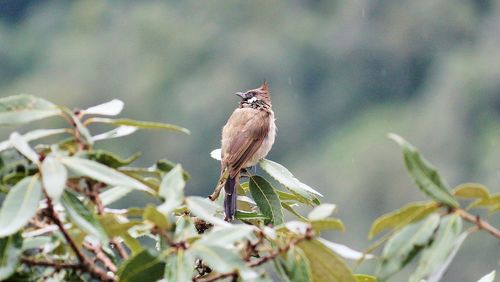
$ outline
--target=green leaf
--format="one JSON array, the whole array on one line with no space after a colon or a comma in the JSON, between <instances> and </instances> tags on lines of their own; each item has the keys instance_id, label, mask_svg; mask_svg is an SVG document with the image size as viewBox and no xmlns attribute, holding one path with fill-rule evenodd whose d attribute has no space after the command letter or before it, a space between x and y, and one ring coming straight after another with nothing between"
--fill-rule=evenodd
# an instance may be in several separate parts
<instances>
[{"instance_id":1,"label":"green leaf","mask_svg":"<svg viewBox=\"0 0 500 282\"><path fill-rule=\"evenodd\" d=\"M231 224L215 216L216 213L221 213L221 207L217 206L214 202L210 201L209 199L196 196L190 196L185 199L186 204L191 213L200 218L206 221L215 225L225 226L229 226Z\"/></svg>"},{"instance_id":2,"label":"green leaf","mask_svg":"<svg viewBox=\"0 0 500 282\"><path fill-rule=\"evenodd\" d=\"M61 201L71 221L83 231L88 234L97 237L101 242L104 246L107 243L108 239L107 235L104 229L99 222L93 215L78 198L74 193L67 190L62 195Z\"/></svg>"},{"instance_id":3,"label":"green leaf","mask_svg":"<svg viewBox=\"0 0 500 282\"><path fill-rule=\"evenodd\" d=\"M185 252L180 248L177 253L169 255L166 259L164 278L167 281L191 281L194 274L194 269L195 261L189 256L185 256Z\"/></svg>"},{"instance_id":4,"label":"green leaf","mask_svg":"<svg viewBox=\"0 0 500 282\"><path fill-rule=\"evenodd\" d=\"M75 157L64 157L60 159L67 167L73 171L82 175L90 177L94 179L105 183L114 186L121 186L128 187L148 192L154 195L154 191L150 188L137 180L122 173L116 170L94 161Z\"/></svg>"},{"instance_id":5,"label":"green leaf","mask_svg":"<svg viewBox=\"0 0 500 282\"><path fill-rule=\"evenodd\" d=\"M170 161L165 159L160 159L162 160L158 160L155 165L155 169L156 169L162 172L167 173L171 170L176 166L176 164ZM190 177L190 176L184 169L183 172L183 177L185 181L188 181Z\"/></svg>"},{"instance_id":6,"label":"green leaf","mask_svg":"<svg viewBox=\"0 0 500 282\"><path fill-rule=\"evenodd\" d=\"M452 190L452 194L457 197L466 198L478 198L480 199L485 198L489 198L490 196L489 190L483 185L476 183L465 183L456 187Z\"/></svg>"},{"instance_id":7,"label":"green leaf","mask_svg":"<svg viewBox=\"0 0 500 282\"><path fill-rule=\"evenodd\" d=\"M427 280L429 282L439 282L444 275L448 269L449 266L453 260L456 255L462 244L465 240L469 233L465 232L464 231L455 241L452 250L451 250L449 255L444 262L437 267L429 276Z\"/></svg>"},{"instance_id":8,"label":"green leaf","mask_svg":"<svg viewBox=\"0 0 500 282\"><path fill-rule=\"evenodd\" d=\"M99 221L101 227L102 226L106 233L109 238L117 237L120 236L120 237L128 235L128 230L134 226L144 223L141 221L124 221L122 216L119 220L118 216L110 213L106 213L97 217Z\"/></svg>"},{"instance_id":9,"label":"green leaf","mask_svg":"<svg viewBox=\"0 0 500 282\"><path fill-rule=\"evenodd\" d=\"M494 282L496 274L496 271L493 271L484 276L479 280L476 282Z\"/></svg>"},{"instance_id":10,"label":"green leaf","mask_svg":"<svg viewBox=\"0 0 500 282\"><path fill-rule=\"evenodd\" d=\"M309 220L294 210L291 204L287 203L282 201L281 203L282 207L294 215L298 218L303 221L309 221ZM294 205L296 205L295 203Z\"/></svg>"},{"instance_id":11,"label":"green leaf","mask_svg":"<svg viewBox=\"0 0 500 282\"><path fill-rule=\"evenodd\" d=\"M117 138L127 136L132 134L138 130L138 128L137 127L129 126L120 126L118 127L113 129L109 131L93 136L92 139L94 142L104 140Z\"/></svg>"},{"instance_id":12,"label":"green leaf","mask_svg":"<svg viewBox=\"0 0 500 282\"><path fill-rule=\"evenodd\" d=\"M120 119L98 118L90 118L89 122L105 123L123 126L132 126L144 129L151 129L168 130L182 132L187 134L191 134L189 130L172 124L155 122L140 121L128 119Z\"/></svg>"},{"instance_id":13,"label":"green leaf","mask_svg":"<svg viewBox=\"0 0 500 282\"><path fill-rule=\"evenodd\" d=\"M284 192L279 190L275 190L281 201L296 201L304 204L308 204L312 201L308 199L301 196L297 194Z\"/></svg>"},{"instance_id":14,"label":"green leaf","mask_svg":"<svg viewBox=\"0 0 500 282\"><path fill-rule=\"evenodd\" d=\"M320 233L321 231L328 230L338 230L344 232L345 230L344 224L343 224L341 220L332 218L328 218L326 219L318 220L314 220L310 222L312 227L316 232Z\"/></svg>"},{"instance_id":15,"label":"green leaf","mask_svg":"<svg viewBox=\"0 0 500 282\"><path fill-rule=\"evenodd\" d=\"M65 188L67 179L67 171L65 167L58 159L54 157L49 155L43 161L41 167L42 179L43 185L48 196L52 198L57 203Z\"/></svg>"},{"instance_id":16,"label":"green leaf","mask_svg":"<svg viewBox=\"0 0 500 282\"><path fill-rule=\"evenodd\" d=\"M442 265L448 265L451 261L446 262L449 257L453 258L454 254L465 238L460 236L462 229L462 220L458 215L452 214L442 218L441 222L431 245L423 251L416 270L410 277L409 282L418 282L434 275L433 281L439 281L440 276L434 273L439 273L444 274L445 269L441 269Z\"/></svg>"},{"instance_id":17,"label":"green leaf","mask_svg":"<svg viewBox=\"0 0 500 282\"><path fill-rule=\"evenodd\" d=\"M237 242L245 240L251 240L255 239L254 232L255 228L250 225L237 224L229 226L221 227L213 229L204 235L197 243L202 244L209 246L217 246L225 248L231 247Z\"/></svg>"},{"instance_id":18,"label":"green leaf","mask_svg":"<svg viewBox=\"0 0 500 282\"><path fill-rule=\"evenodd\" d=\"M168 172L163 178L159 190L159 195L166 201L157 208L164 214L169 214L176 208L183 204L185 182L183 178L182 172L182 168L180 165L176 165L173 169Z\"/></svg>"},{"instance_id":19,"label":"green leaf","mask_svg":"<svg viewBox=\"0 0 500 282\"><path fill-rule=\"evenodd\" d=\"M113 153L103 150L95 150L93 151L87 152L84 156L89 159L97 162L109 167L114 168L118 168L124 166L129 165L140 157L142 155L139 152L134 154L128 158L124 159L120 157Z\"/></svg>"},{"instance_id":20,"label":"green leaf","mask_svg":"<svg viewBox=\"0 0 500 282\"><path fill-rule=\"evenodd\" d=\"M192 237L198 236L198 233L196 228L193 222L192 218L186 215L182 215L184 216L179 216L175 226L174 239L174 241L177 241L186 240Z\"/></svg>"},{"instance_id":21,"label":"green leaf","mask_svg":"<svg viewBox=\"0 0 500 282\"><path fill-rule=\"evenodd\" d=\"M60 114L61 112L58 107L49 101L29 95L18 95L0 98L0 125L13 125L25 123Z\"/></svg>"},{"instance_id":22,"label":"green leaf","mask_svg":"<svg viewBox=\"0 0 500 282\"><path fill-rule=\"evenodd\" d=\"M479 199L471 203L467 208L468 209L476 207L486 207L490 209L490 211L493 211L498 210L500 203L500 193L496 193L498 194L491 195L489 198L485 198Z\"/></svg>"},{"instance_id":23,"label":"green leaf","mask_svg":"<svg viewBox=\"0 0 500 282\"><path fill-rule=\"evenodd\" d=\"M268 173L272 177L293 192L298 194L308 199L313 200L318 196L323 197L321 194L312 188L301 182L296 178L293 175L290 171L280 164L266 159L262 159L259 163L262 169Z\"/></svg>"},{"instance_id":24,"label":"green leaf","mask_svg":"<svg viewBox=\"0 0 500 282\"><path fill-rule=\"evenodd\" d=\"M165 264L155 255L151 251L147 250L143 250L143 251L125 261L119 269L117 274L120 282L132 282L136 281L147 282L155 282L161 279L164 274Z\"/></svg>"},{"instance_id":25,"label":"green leaf","mask_svg":"<svg viewBox=\"0 0 500 282\"><path fill-rule=\"evenodd\" d=\"M370 230L368 235L369 239L373 238L377 234L387 229L397 229L405 226L406 225L421 219L432 213L438 209L438 205L432 202L412 202L399 209L383 215L375 220Z\"/></svg>"},{"instance_id":26,"label":"green leaf","mask_svg":"<svg viewBox=\"0 0 500 282\"><path fill-rule=\"evenodd\" d=\"M120 114L123 109L124 105L123 101L116 99L114 99L110 101L99 105L94 106L82 111L85 114L98 115L115 116L119 114Z\"/></svg>"},{"instance_id":27,"label":"green leaf","mask_svg":"<svg viewBox=\"0 0 500 282\"><path fill-rule=\"evenodd\" d=\"M3 281L10 277L15 271L20 259L22 252L23 239L20 233L16 233L14 234L0 239L0 281Z\"/></svg>"},{"instance_id":28,"label":"green leaf","mask_svg":"<svg viewBox=\"0 0 500 282\"><path fill-rule=\"evenodd\" d=\"M310 267L309 262L303 251L299 248L293 246L288 252L281 256L278 256L275 262L275 266L278 272L281 276L284 281L291 282L303 282L312 281L312 276Z\"/></svg>"},{"instance_id":29,"label":"green leaf","mask_svg":"<svg viewBox=\"0 0 500 282\"><path fill-rule=\"evenodd\" d=\"M219 273L226 273L236 271L237 270L243 281L247 281L249 279L256 278L258 275L250 268L243 262L239 255L228 249L222 247L216 246L210 246L196 242L189 248L187 253L193 257L200 259L213 270Z\"/></svg>"},{"instance_id":30,"label":"green leaf","mask_svg":"<svg viewBox=\"0 0 500 282\"><path fill-rule=\"evenodd\" d=\"M262 214L255 212L247 212L239 210L237 210L235 216L235 218L240 220L245 221L257 220L266 221L270 220L270 219Z\"/></svg>"},{"instance_id":31,"label":"green leaf","mask_svg":"<svg viewBox=\"0 0 500 282\"><path fill-rule=\"evenodd\" d=\"M353 260L367 259L371 259L375 257L371 254L365 254L361 252L355 250L347 246L329 241L322 238L318 238L317 240L324 244L327 247L337 254L341 256L346 259Z\"/></svg>"},{"instance_id":32,"label":"green leaf","mask_svg":"<svg viewBox=\"0 0 500 282\"><path fill-rule=\"evenodd\" d=\"M147 205L144 211L143 218L151 222L161 229L165 230L165 229L169 228L169 223L167 217L163 214L157 210L157 208L152 204L148 204L150 205Z\"/></svg>"},{"instance_id":33,"label":"green leaf","mask_svg":"<svg viewBox=\"0 0 500 282\"><path fill-rule=\"evenodd\" d=\"M312 281L319 282L354 282L356 281L350 270L342 259L340 258L333 252L323 244L317 240L309 240L307 241L303 241L297 245L304 253L310 263L310 265L312 276Z\"/></svg>"},{"instance_id":34,"label":"green leaf","mask_svg":"<svg viewBox=\"0 0 500 282\"><path fill-rule=\"evenodd\" d=\"M357 282L376 282L378 281L376 277L374 276L363 274L354 274L354 276Z\"/></svg>"},{"instance_id":35,"label":"green leaf","mask_svg":"<svg viewBox=\"0 0 500 282\"><path fill-rule=\"evenodd\" d=\"M27 142L19 133L15 132L13 132L10 136L9 140L13 146L14 147L23 155L28 159L35 164L39 164L39 157L37 153L33 150Z\"/></svg>"},{"instance_id":36,"label":"green leaf","mask_svg":"<svg viewBox=\"0 0 500 282\"><path fill-rule=\"evenodd\" d=\"M282 210L280 201L273 187L263 178L259 176L252 176L249 181L250 183L250 191L253 198L257 204L261 213L270 218L270 219L266 224L270 223L276 225L282 224L284 222L284 218Z\"/></svg>"},{"instance_id":37,"label":"green leaf","mask_svg":"<svg viewBox=\"0 0 500 282\"><path fill-rule=\"evenodd\" d=\"M449 193L447 184L442 180L437 171L427 160L423 158L416 148L401 137L395 134L389 134L389 138L393 140L402 147L405 164L410 175L420 189L422 191L433 199L441 203L450 207L457 207L460 205L455 198Z\"/></svg>"},{"instance_id":38,"label":"green leaf","mask_svg":"<svg viewBox=\"0 0 500 282\"><path fill-rule=\"evenodd\" d=\"M39 202L42 197L42 187L38 176L31 177L27 177L18 182L13 188L11 188L4 201L0 213L0 238L13 234L25 226L28 222L36 213Z\"/></svg>"},{"instance_id":39,"label":"green leaf","mask_svg":"<svg viewBox=\"0 0 500 282\"><path fill-rule=\"evenodd\" d=\"M76 116L71 110L64 108L63 109L65 110L66 114L70 116L72 119L77 130L81 137L83 137L84 141L88 144L92 145L93 143L93 138L90 133L90 132L86 126L81 122L80 117Z\"/></svg>"},{"instance_id":40,"label":"green leaf","mask_svg":"<svg viewBox=\"0 0 500 282\"><path fill-rule=\"evenodd\" d=\"M431 242L435 231L439 224L440 217L436 214L433 214L423 221L421 221L408 225L392 236L386 244L382 253L382 259L377 269L378 276L381 280L385 280L392 275L401 269L407 264L426 246Z\"/></svg>"},{"instance_id":41,"label":"green leaf","mask_svg":"<svg viewBox=\"0 0 500 282\"><path fill-rule=\"evenodd\" d=\"M22 136L25 141L28 142L46 137L58 134L66 133L70 133L68 129L37 129L39 130L34 130L24 134ZM12 147L12 144L10 140L5 140L7 141L0 142L0 151L3 151Z\"/></svg>"},{"instance_id":42,"label":"green leaf","mask_svg":"<svg viewBox=\"0 0 500 282\"><path fill-rule=\"evenodd\" d=\"M324 219L328 217L335 211L336 207L336 205L332 204L321 204L313 209L308 215L309 220L320 220Z\"/></svg>"},{"instance_id":43,"label":"green leaf","mask_svg":"<svg viewBox=\"0 0 500 282\"><path fill-rule=\"evenodd\" d=\"M118 187L113 187L108 189L100 194L100 198L103 205L107 206L124 197L133 191L134 191L134 189L129 187L117 186Z\"/></svg>"}]
</instances>

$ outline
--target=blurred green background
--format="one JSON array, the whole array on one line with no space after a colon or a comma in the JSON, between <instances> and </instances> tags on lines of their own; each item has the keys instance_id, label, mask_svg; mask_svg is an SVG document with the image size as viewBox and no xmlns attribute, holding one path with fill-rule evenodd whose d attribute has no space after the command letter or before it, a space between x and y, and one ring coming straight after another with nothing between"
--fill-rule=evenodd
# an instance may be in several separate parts
<instances>
[{"instance_id":1,"label":"blurred green background","mask_svg":"<svg viewBox=\"0 0 500 282\"><path fill-rule=\"evenodd\" d=\"M324 1L317 0L273 1L56 1L1 0L0 5L0 97L27 92L72 107L86 107L117 98L126 102L125 116L137 119L170 122L189 128L193 133L189 136L174 133L146 132L118 141L107 141L99 146L120 152L124 157L139 150L144 153L141 163L149 164L162 157L181 163L193 176L187 187L188 194L209 195L217 180L220 165L209 157L209 151L219 147L221 128L239 100L233 92L257 87L265 79L269 80L278 129L277 140L269 158L286 165L298 178L325 194L324 202L338 203L338 216L346 222L347 233L326 233L330 239L361 250L369 245L366 235L373 219L410 201L424 199L405 172L399 148L385 137L388 132L399 133L421 149L425 156L438 167L451 186L466 182L481 182L497 193L500 187L500 2L492 0L462 0L378 1L374 0ZM498 265L500 245L488 235L476 234L465 242L443 281L475 281ZM403 272L391 281L403 281L409 272ZM2 139L6 139L11 128L0 130ZM358 270L372 272L369 262Z\"/></svg>"}]
</instances>

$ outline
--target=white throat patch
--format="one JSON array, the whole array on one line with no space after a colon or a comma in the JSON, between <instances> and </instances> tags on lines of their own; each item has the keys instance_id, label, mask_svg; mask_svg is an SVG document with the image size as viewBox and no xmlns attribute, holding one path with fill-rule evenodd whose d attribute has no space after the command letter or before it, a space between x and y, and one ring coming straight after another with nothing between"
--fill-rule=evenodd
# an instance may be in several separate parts
<instances>
[{"instance_id":1,"label":"white throat patch","mask_svg":"<svg viewBox=\"0 0 500 282\"><path fill-rule=\"evenodd\" d=\"M252 103L256 101L258 99L255 97L253 97L249 99L248 102L248 103Z\"/></svg>"}]
</instances>

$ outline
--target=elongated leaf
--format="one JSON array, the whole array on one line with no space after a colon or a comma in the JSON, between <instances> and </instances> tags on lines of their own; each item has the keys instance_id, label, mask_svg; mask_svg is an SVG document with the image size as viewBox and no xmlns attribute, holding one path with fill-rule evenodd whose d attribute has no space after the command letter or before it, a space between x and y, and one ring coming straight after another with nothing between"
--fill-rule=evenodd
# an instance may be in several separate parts
<instances>
[{"instance_id":1,"label":"elongated leaf","mask_svg":"<svg viewBox=\"0 0 500 282\"><path fill-rule=\"evenodd\" d=\"M465 240L468 234L467 232L464 232L457 238L449 255L443 263L435 270L430 274L427 280L427 282L439 282L446 272L448 270L449 266L453 260L456 255L462 244Z\"/></svg>"},{"instance_id":2,"label":"elongated leaf","mask_svg":"<svg viewBox=\"0 0 500 282\"><path fill-rule=\"evenodd\" d=\"M133 126L120 126L116 128L106 132L96 135L92 137L93 141L98 141L117 138L127 136L132 134L138 130L138 128Z\"/></svg>"},{"instance_id":3,"label":"elongated leaf","mask_svg":"<svg viewBox=\"0 0 500 282\"><path fill-rule=\"evenodd\" d=\"M17 95L3 98L0 99L0 125L12 125L26 123L33 121L60 114L61 112L58 107L49 101L29 95Z\"/></svg>"},{"instance_id":4,"label":"elongated leaf","mask_svg":"<svg viewBox=\"0 0 500 282\"><path fill-rule=\"evenodd\" d=\"M362 274L354 274L354 278L355 277L357 282L376 282L378 281L376 277L374 276Z\"/></svg>"},{"instance_id":5,"label":"elongated leaf","mask_svg":"<svg viewBox=\"0 0 500 282\"><path fill-rule=\"evenodd\" d=\"M416 270L410 277L409 282L418 282L430 276L435 272L439 272L443 264L446 264L447 259L453 255L457 248L455 248L457 243L461 244L464 238L460 240L460 234L462 231L462 219L457 215L453 214L443 217L436 232L435 237L430 247L426 248L423 252ZM444 272L442 270L441 276ZM441 277L435 277L438 279Z\"/></svg>"},{"instance_id":6,"label":"elongated leaf","mask_svg":"<svg viewBox=\"0 0 500 282\"><path fill-rule=\"evenodd\" d=\"M93 160L112 168L117 168L129 165L140 157L142 153L136 153L126 159L122 158L111 152L103 150L95 150L93 151L88 151L85 155L88 159Z\"/></svg>"},{"instance_id":7,"label":"elongated leaf","mask_svg":"<svg viewBox=\"0 0 500 282\"><path fill-rule=\"evenodd\" d=\"M71 221L83 231L88 234L97 237L101 242L104 246L107 243L108 239L107 235L104 229L99 222L93 215L77 197L73 193L69 191L65 191L61 199L61 201L67 212Z\"/></svg>"},{"instance_id":8,"label":"elongated leaf","mask_svg":"<svg viewBox=\"0 0 500 282\"><path fill-rule=\"evenodd\" d=\"M115 116L119 114L120 114L123 109L124 105L123 101L116 99L114 99L110 101L96 106L91 107L83 111L84 114L105 115L110 116Z\"/></svg>"},{"instance_id":9,"label":"elongated leaf","mask_svg":"<svg viewBox=\"0 0 500 282\"><path fill-rule=\"evenodd\" d=\"M26 177L16 184L8 193L3 203L2 208L0 211L0 238L13 234L25 226L28 222L36 213L39 202L42 197L42 188L38 176L31 177Z\"/></svg>"},{"instance_id":10,"label":"elongated leaf","mask_svg":"<svg viewBox=\"0 0 500 282\"><path fill-rule=\"evenodd\" d=\"M312 276L310 267L309 262L303 251L299 248L293 246L285 255L279 256L275 261L275 266L284 281L291 282L303 282L312 281Z\"/></svg>"},{"instance_id":11,"label":"elongated leaf","mask_svg":"<svg viewBox=\"0 0 500 282\"><path fill-rule=\"evenodd\" d=\"M483 185L476 183L464 183L454 188L452 192L454 196L464 198L477 198L481 199L485 198L489 198L490 196L489 190Z\"/></svg>"},{"instance_id":12,"label":"elongated leaf","mask_svg":"<svg viewBox=\"0 0 500 282\"><path fill-rule=\"evenodd\" d=\"M185 240L192 237L198 236L198 233L192 218L188 216L184 215L179 217L176 223L174 235L174 241L178 241Z\"/></svg>"},{"instance_id":13,"label":"elongated leaf","mask_svg":"<svg viewBox=\"0 0 500 282\"><path fill-rule=\"evenodd\" d=\"M420 189L423 192L435 200L450 207L458 207L459 205L456 199L449 193L447 184L442 180L437 171L428 161L423 158L416 148L401 137L395 134L389 134L389 137L402 147L405 164L410 175Z\"/></svg>"},{"instance_id":14,"label":"elongated leaf","mask_svg":"<svg viewBox=\"0 0 500 282\"><path fill-rule=\"evenodd\" d=\"M270 218L269 222L265 224L270 223L276 225L282 224L284 222L282 209L280 201L272 186L263 178L259 176L254 176L250 178L250 191L254 200L257 204L261 213Z\"/></svg>"},{"instance_id":15,"label":"elongated leaf","mask_svg":"<svg viewBox=\"0 0 500 282\"><path fill-rule=\"evenodd\" d=\"M281 203L282 207L294 215L298 218L303 221L307 221L309 220L294 210L292 205L288 203L282 201Z\"/></svg>"},{"instance_id":16,"label":"elongated leaf","mask_svg":"<svg viewBox=\"0 0 500 282\"><path fill-rule=\"evenodd\" d=\"M500 204L500 193L495 194L489 196L491 197L479 199L471 203L468 207L468 209L476 207L486 207L493 211L496 209L497 211Z\"/></svg>"},{"instance_id":17,"label":"elongated leaf","mask_svg":"<svg viewBox=\"0 0 500 282\"><path fill-rule=\"evenodd\" d=\"M314 230L319 233L320 232L326 230L334 230L345 231L345 229L344 225L341 220L332 218L326 218L328 219L317 220L311 221L311 225Z\"/></svg>"},{"instance_id":18,"label":"elongated leaf","mask_svg":"<svg viewBox=\"0 0 500 282\"><path fill-rule=\"evenodd\" d=\"M382 260L377 269L378 276L383 281L401 269L415 257L420 252L422 248L429 244L432 240L435 231L439 224L440 216L435 214L428 217L428 219L408 225L402 229L392 237L389 240L386 244L382 254Z\"/></svg>"},{"instance_id":19,"label":"elongated leaf","mask_svg":"<svg viewBox=\"0 0 500 282\"><path fill-rule=\"evenodd\" d=\"M22 252L23 239L20 233L17 233L0 239L0 280L3 281L10 277L14 273L21 256Z\"/></svg>"},{"instance_id":20,"label":"elongated leaf","mask_svg":"<svg viewBox=\"0 0 500 282\"><path fill-rule=\"evenodd\" d=\"M41 167L43 185L49 197L51 197L54 201L58 202L60 197L64 191L67 179L67 171L64 165L56 158L51 156L47 156L44 160Z\"/></svg>"},{"instance_id":21,"label":"elongated leaf","mask_svg":"<svg viewBox=\"0 0 500 282\"><path fill-rule=\"evenodd\" d=\"M98 216L99 223L103 228L109 238L127 235L128 234L128 230L134 226L144 223L141 221L127 221L123 220L123 217L119 219L115 214L106 213L105 214Z\"/></svg>"},{"instance_id":22,"label":"elongated leaf","mask_svg":"<svg viewBox=\"0 0 500 282\"><path fill-rule=\"evenodd\" d=\"M318 238L317 240L324 244L327 247L344 258L346 259L353 260L358 260L363 258L366 259L371 259L375 257L371 254L364 254L351 248L341 244L336 243L326 240L322 238Z\"/></svg>"},{"instance_id":23,"label":"elongated leaf","mask_svg":"<svg viewBox=\"0 0 500 282\"><path fill-rule=\"evenodd\" d=\"M37 153L33 150L27 142L19 133L15 132L13 132L10 136L9 140L13 146L14 147L23 155L28 159L35 164L39 164L39 157Z\"/></svg>"},{"instance_id":24,"label":"elongated leaf","mask_svg":"<svg viewBox=\"0 0 500 282\"><path fill-rule=\"evenodd\" d=\"M321 194L312 188L301 182L296 178L293 175L290 171L280 164L266 159L259 162L259 164L263 170L267 172L271 176L290 190L308 199L312 200L319 196L319 197L323 197Z\"/></svg>"},{"instance_id":25,"label":"elongated leaf","mask_svg":"<svg viewBox=\"0 0 500 282\"><path fill-rule=\"evenodd\" d=\"M194 274L194 269L195 261L189 256L185 256L184 250L180 249L176 254L173 254L167 257L166 261L164 277L165 281L191 281Z\"/></svg>"},{"instance_id":26,"label":"elongated leaf","mask_svg":"<svg viewBox=\"0 0 500 282\"><path fill-rule=\"evenodd\" d=\"M228 249L217 246L209 246L196 242L188 251L189 255L195 258L202 259L204 263L210 267L213 270L220 273L226 273L234 271L238 271L239 274L244 281L248 281L251 279L257 278L258 274L246 265L236 253Z\"/></svg>"},{"instance_id":27,"label":"elongated leaf","mask_svg":"<svg viewBox=\"0 0 500 282\"><path fill-rule=\"evenodd\" d=\"M60 159L67 167L75 172L105 183L114 186L121 186L128 187L148 192L154 194L153 190L137 180L126 175L118 171L113 169L94 161L75 157L65 157Z\"/></svg>"},{"instance_id":28,"label":"elongated leaf","mask_svg":"<svg viewBox=\"0 0 500 282\"><path fill-rule=\"evenodd\" d=\"M236 242L239 242L245 240L251 240L255 239L254 233L255 227L248 225L237 224L239 225L232 225L225 227L218 227L210 231L203 236L197 243L206 245L223 247L224 248L232 248Z\"/></svg>"},{"instance_id":29,"label":"elongated leaf","mask_svg":"<svg viewBox=\"0 0 500 282\"><path fill-rule=\"evenodd\" d=\"M400 209L386 214L376 219L372 225L368 236L369 240L379 233L387 229L404 227L406 225L421 219L425 217L438 209L438 205L434 203L430 202L414 202L406 205Z\"/></svg>"},{"instance_id":30,"label":"elongated leaf","mask_svg":"<svg viewBox=\"0 0 500 282\"><path fill-rule=\"evenodd\" d=\"M215 216L216 213L220 212L221 208L207 198L203 198L195 196L192 196L185 199L187 206L191 213L200 218L206 221L215 225L229 226L231 224Z\"/></svg>"},{"instance_id":31,"label":"elongated leaf","mask_svg":"<svg viewBox=\"0 0 500 282\"><path fill-rule=\"evenodd\" d=\"M479 280L476 282L494 282L496 274L496 271L493 271L484 276Z\"/></svg>"},{"instance_id":32,"label":"elongated leaf","mask_svg":"<svg viewBox=\"0 0 500 282\"><path fill-rule=\"evenodd\" d=\"M270 219L262 214L255 212L247 212L239 210L237 210L235 216L235 218L243 221L252 221L254 220L263 222L266 221L270 220Z\"/></svg>"},{"instance_id":33,"label":"elongated leaf","mask_svg":"<svg viewBox=\"0 0 500 282\"><path fill-rule=\"evenodd\" d=\"M336 205L332 204L321 204L313 209L308 215L309 220L320 220L324 219L328 217L335 211L336 207Z\"/></svg>"},{"instance_id":34,"label":"elongated leaf","mask_svg":"<svg viewBox=\"0 0 500 282\"><path fill-rule=\"evenodd\" d=\"M166 229L168 228L170 224L169 223L167 217L159 211L157 209L154 205L150 204L145 207L143 216L144 220L147 220L151 222L161 229L165 230Z\"/></svg>"},{"instance_id":35,"label":"elongated leaf","mask_svg":"<svg viewBox=\"0 0 500 282\"><path fill-rule=\"evenodd\" d=\"M100 192L100 197L101 201L104 206L107 206L119 200L127 195L133 191L134 191L134 189L129 187L117 186L118 187L113 187L101 193Z\"/></svg>"},{"instance_id":36,"label":"elongated leaf","mask_svg":"<svg viewBox=\"0 0 500 282\"><path fill-rule=\"evenodd\" d=\"M297 245L304 253L310 263L310 265L313 281L318 282L354 282L356 281L350 270L347 266L344 261L322 243L316 240L311 240L309 241L303 241Z\"/></svg>"},{"instance_id":37,"label":"elongated leaf","mask_svg":"<svg viewBox=\"0 0 500 282\"><path fill-rule=\"evenodd\" d=\"M157 208L164 214L169 214L176 208L182 205L184 197L184 191L185 183L182 172L183 172L181 165L176 165L173 169L168 172L163 178L159 190L159 195L166 200L162 205Z\"/></svg>"},{"instance_id":38,"label":"elongated leaf","mask_svg":"<svg viewBox=\"0 0 500 282\"><path fill-rule=\"evenodd\" d=\"M47 137L58 134L67 133L69 132L68 129L37 129L39 130L34 130L29 132L22 135L23 139L27 142ZM12 144L10 140L5 140L7 141L0 142L0 151L2 151L12 147Z\"/></svg>"},{"instance_id":39,"label":"elongated leaf","mask_svg":"<svg viewBox=\"0 0 500 282\"><path fill-rule=\"evenodd\" d=\"M154 122L140 121L128 119L120 119L98 118L93 118L88 120L92 122L112 124L122 126L132 126L144 129L149 129L168 130L182 132L187 134L191 134L189 130L172 124Z\"/></svg>"},{"instance_id":40,"label":"elongated leaf","mask_svg":"<svg viewBox=\"0 0 500 282\"><path fill-rule=\"evenodd\" d=\"M166 159L160 159L162 160L158 160L153 168L149 168L155 170L156 170L163 173L167 173L174 168L177 164L174 163ZM189 180L190 176L186 170L183 170L183 177L185 181Z\"/></svg>"},{"instance_id":41,"label":"elongated leaf","mask_svg":"<svg viewBox=\"0 0 500 282\"><path fill-rule=\"evenodd\" d=\"M143 251L133 256L123 263L119 270L117 274L120 282L133 282L137 281L146 282L155 282L163 278L165 268L165 264L154 254L148 250L143 250Z\"/></svg>"}]
</instances>

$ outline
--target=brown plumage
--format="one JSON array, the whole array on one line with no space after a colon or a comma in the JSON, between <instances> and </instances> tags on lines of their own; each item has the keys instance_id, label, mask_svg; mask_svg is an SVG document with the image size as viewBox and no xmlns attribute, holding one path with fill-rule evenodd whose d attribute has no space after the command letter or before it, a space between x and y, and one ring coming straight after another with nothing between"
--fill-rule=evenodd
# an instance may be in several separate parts
<instances>
[{"instance_id":1,"label":"brown plumage","mask_svg":"<svg viewBox=\"0 0 500 282\"><path fill-rule=\"evenodd\" d=\"M276 129L274 119L271 102L269 95L268 85L265 81L259 88L249 90L243 93L239 92L235 93L242 98L238 108L234 111L223 128L222 133L222 146L221 175L218 185L210 199L215 200L218 196L223 186L225 189L225 197L224 204L226 220L233 220L236 209L236 187L239 183L240 173L242 169L255 165L268 154L274 142Z\"/></svg>"}]
</instances>

